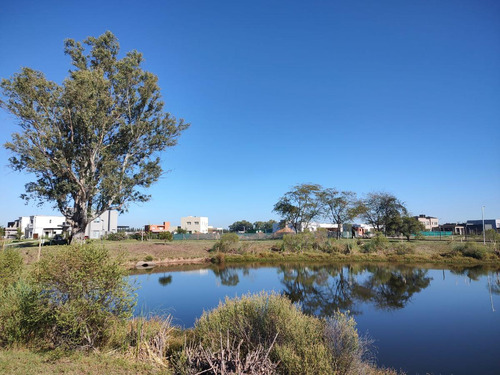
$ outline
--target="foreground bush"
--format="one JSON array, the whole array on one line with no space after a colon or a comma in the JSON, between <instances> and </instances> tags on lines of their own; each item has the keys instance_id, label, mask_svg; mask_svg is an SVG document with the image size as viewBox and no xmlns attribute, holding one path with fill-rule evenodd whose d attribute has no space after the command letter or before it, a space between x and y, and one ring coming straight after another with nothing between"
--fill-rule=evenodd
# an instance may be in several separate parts
<instances>
[{"instance_id":1,"label":"foreground bush","mask_svg":"<svg viewBox=\"0 0 500 375\"><path fill-rule=\"evenodd\" d=\"M48 255L36 265L36 269L29 278L12 283L0 292L0 340L3 345L20 343L25 344L71 348L84 347L93 348L105 345L110 339L117 326L126 324L126 319L130 318L134 304L133 292L124 277L124 270L117 261L111 260L104 248L91 245L61 247L57 252Z\"/></svg>"},{"instance_id":2,"label":"foreground bush","mask_svg":"<svg viewBox=\"0 0 500 375\"><path fill-rule=\"evenodd\" d=\"M20 277L23 265L23 259L17 250L8 248L0 252L0 289L4 289L4 288L18 280Z\"/></svg>"},{"instance_id":3,"label":"foreground bush","mask_svg":"<svg viewBox=\"0 0 500 375\"><path fill-rule=\"evenodd\" d=\"M195 324L194 333L196 342L205 350L204 354L221 352L224 347L223 343L229 338L238 344L237 350L242 358L259 353L269 353L269 357L262 358L263 362L268 359L276 366L277 374L356 374L350 369L359 369L361 364L368 369L372 368L363 362L363 356L365 352L355 329L354 321L341 315L330 320L322 320L304 314L284 296L263 293L255 296L246 295L236 299L228 299L216 309L203 315Z\"/></svg>"}]
</instances>

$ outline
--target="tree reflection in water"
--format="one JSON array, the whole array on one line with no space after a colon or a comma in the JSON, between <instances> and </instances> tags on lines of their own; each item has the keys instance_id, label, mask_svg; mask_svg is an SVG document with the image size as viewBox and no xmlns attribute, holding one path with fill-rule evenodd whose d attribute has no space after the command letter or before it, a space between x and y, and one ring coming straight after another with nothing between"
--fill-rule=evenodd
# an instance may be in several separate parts
<instances>
[{"instance_id":1,"label":"tree reflection in water","mask_svg":"<svg viewBox=\"0 0 500 375\"><path fill-rule=\"evenodd\" d=\"M344 311L350 310L352 314L360 314L355 305L360 302L371 302L381 309L401 309L410 301L412 296L429 286L431 278L427 276L427 270L408 267L389 268L378 266L372 266L350 265L352 266L281 267L279 271L283 274L282 283L284 287L284 293L294 302L300 303L305 313L324 316L331 315L338 310Z\"/></svg>"}]
</instances>

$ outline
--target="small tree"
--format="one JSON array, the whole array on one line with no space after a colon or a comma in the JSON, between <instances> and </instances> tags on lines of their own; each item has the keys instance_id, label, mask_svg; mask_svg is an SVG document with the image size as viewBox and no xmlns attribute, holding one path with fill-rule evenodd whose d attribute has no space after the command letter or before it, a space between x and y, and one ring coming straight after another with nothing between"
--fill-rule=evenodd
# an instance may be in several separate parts
<instances>
[{"instance_id":1,"label":"small tree","mask_svg":"<svg viewBox=\"0 0 500 375\"><path fill-rule=\"evenodd\" d=\"M165 245L167 242L168 241L173 241L173 234L171 232L167 231L163 231L159 233L159 239L164 241Z\"/></svg>"},{"instance_id":2,"label":"small tree","mask_svg":"<svg viewBox=\"0 0 500 375\"><path fill-rule=\"evenodd\" d=\"M420 232L425 230L425 228L424 224L414 217L405 216L400 219L399 230L402 235L406 237L409 242L410 240L411 235L418 235Z\"/></svg>"},{"instance_id":3,"label":"small tree","mask_svg":"<svg viewBox=\"0 0 500 375\"><path fill-rule=\"evenodd\" d=\"M318 197L322 189L320 185L316 184L302 184L294 186L292 190L286 193L275 205L273 211L277 213L288 223L292 225L296 233L304 229L308 228L310 222L320 215L321 209Z\"/></svg>"}]
</instances>

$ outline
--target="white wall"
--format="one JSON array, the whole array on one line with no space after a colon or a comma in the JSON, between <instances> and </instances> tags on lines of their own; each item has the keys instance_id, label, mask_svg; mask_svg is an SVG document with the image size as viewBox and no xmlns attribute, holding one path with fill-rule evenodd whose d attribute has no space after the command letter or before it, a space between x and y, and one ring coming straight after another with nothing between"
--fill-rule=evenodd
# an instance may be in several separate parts
<instances>
[{"instance_id":1,"label":"white wall","mask_svg":"<svg viewBox=\"0 0 500 375\"><path fill-rule=\"evenodd\" d=\"M181 228L186 230L191 233L208 233L208 217L199 217L189 216L187 217L182 217L181 220Z\"/></svg>"},{"instance_id":2,"label":"white wall","mask_svg":"<svg viewBox=\"0 0 500 375\"><path fill-rule=\"evenodd\" d=\"M118 224L118 212L115 210L108 210L95 219L87 225L85 232L86 236L91 239L98 239L110 233L116 233Z\"/></svg>"}]
</instances>

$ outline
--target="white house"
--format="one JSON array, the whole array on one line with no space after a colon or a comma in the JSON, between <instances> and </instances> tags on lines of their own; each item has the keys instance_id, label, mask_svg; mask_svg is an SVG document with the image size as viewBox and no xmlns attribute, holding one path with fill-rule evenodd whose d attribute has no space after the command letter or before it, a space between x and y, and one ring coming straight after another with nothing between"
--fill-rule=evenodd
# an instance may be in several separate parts
<instances>
[{"instance_id":1,"label":"white house","mask_svg":"<svg viewBox=\"0 0 500 375\"><path fill-rule=\"evenodd\" d=\"M6 228L6 238L16 238L18 228L21 228L22 237L28 239L51 238L58 234L63 234L63 229L67 228L65 216L33 215L20 217L12 222L9 222ZM85 235L92 239L100 238L109 233L117 233L118 212L114 210L108 210L100 216L87 225Z\"/></svg>"},{"instance_id":2,"label":"white house","mask_svg":"<svg viewBox=\"0 0 500 375\"><path fill-rule=\"evenodd\" d=\"M308 229L308 230L313 232L318 230L319 229L324 229L328 231L334 232L338 232L338 229L339 225L337 224L329 223L325 223L311 222L307 225L303 222L301 226L302 231ZM342 224L340 227L340 231L342 232Z\"/></svg>"},{"instance_id":3,"label":"white house","mask_svg":"<svg viewBox=\"0 0 500 375\"><path fill-rule=\"evenodd\" d=\"M22 237L27 239L50 238L57 234L62 234L65 219L63 216L43 215L34 215L30 216L24 216L12 222L9 222L6 229L6 238L16 238L18 230L20 229Z\"/></svg>"},{"instance_id":4,"label":"white house","mask_svg":"<svg viewBox=\"0 0 500 375\"><path fill-rule=\"evenodd\" d=\"M104 236L110 233L116 233L118 225L118 213L115 209L106 211L87 225L85 233L85 237L86 236L91 239L99 239Z\"/></svg>"},{"instance_id":5,"label":"white house","mask_svg":"<svg viewBox=\"0 0 500 375\"><path fill-rule=\"evenodd\" d=\"M426 231L431 231L438 230L439 228L439 222L438 218L434 217L428 216L422 214L418 216L414 216L414 218L415 218L424 225Z\"/></svg>"},{"instance_id":6,"label":"white house","mask_svg":"<svg viewBox=\"0 0 500 375\"><path fill-rule=\"evenodd\" d=\"M181 228L185 230L189 233L208 233L208 217L201 217L189 216L187 217L182 217L181 220Z\"/></svg>"}]
</instances>

